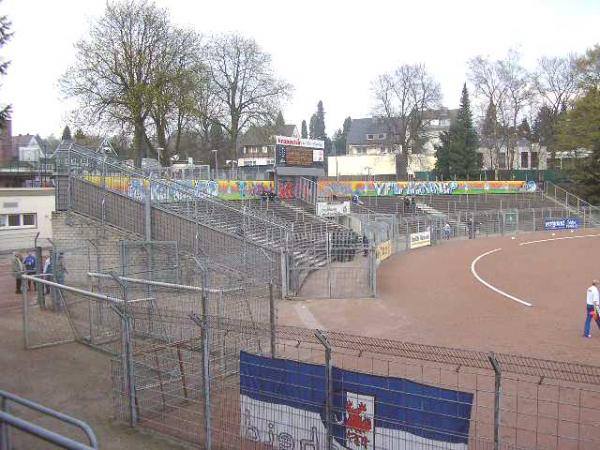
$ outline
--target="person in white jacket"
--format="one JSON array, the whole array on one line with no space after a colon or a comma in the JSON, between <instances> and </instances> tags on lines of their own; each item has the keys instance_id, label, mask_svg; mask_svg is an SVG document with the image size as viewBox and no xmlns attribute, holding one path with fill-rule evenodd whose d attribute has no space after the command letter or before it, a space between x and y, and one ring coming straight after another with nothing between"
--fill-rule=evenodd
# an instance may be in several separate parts
<instances>
[{"instance_id":1,"label":"person in white jacket","mask_svg":"<svg viewBox=\"0 0 600 450\"><path fill-rule=\"evenodd\" d=\"M584 328L584 337L591 338L591 332L590 328L593 315L596 316L595 320L600 330L600 313L599 309L600 305L600 293L598 289L599 280L594 280L591 286L587 289L586 308L586 318Z\"/></svg>"}]
</instances>

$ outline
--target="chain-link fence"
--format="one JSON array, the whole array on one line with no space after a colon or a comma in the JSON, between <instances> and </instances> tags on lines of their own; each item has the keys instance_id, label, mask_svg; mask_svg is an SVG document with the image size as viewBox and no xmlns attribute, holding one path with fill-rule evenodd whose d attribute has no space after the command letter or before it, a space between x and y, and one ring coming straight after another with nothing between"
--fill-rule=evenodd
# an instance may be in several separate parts
<instances>
[{"instance_id":1,"label":"chain-link fence","mask_svg":"<svg viewBox=\"0 0 600 450\"><path fill-rule=\"evenodd\" d=\"M421 345L292 327L281 327L206 316L189 318L170 316L183 328L193 330L188 340L150 347L133 353L136 424L191 442L201 448L320 448L527 449L598 448L600 423L594 419L600 412L600 368L524 357ZM123 419L130 420L130 400L124 385L121 360L112 360L118 411Z\"/></svg>"},{"instance_id":2,"label":"chain-link fence","mask_svg":"<svg viewBox=\"0 0 600 450\"><path fill-rule=\"evenodd\" d=\"M362 239L355 233L340 230L332 233L301 236L303 243L295 243L295 251L291 252L288 263L288 275L287 284L290 295L300 298L352 298L373 297L376 293L375 279L376 273L374 248L367 241ZM296 234L294 238L298 239L300 235Z\"/></svg>"}]
</instances>

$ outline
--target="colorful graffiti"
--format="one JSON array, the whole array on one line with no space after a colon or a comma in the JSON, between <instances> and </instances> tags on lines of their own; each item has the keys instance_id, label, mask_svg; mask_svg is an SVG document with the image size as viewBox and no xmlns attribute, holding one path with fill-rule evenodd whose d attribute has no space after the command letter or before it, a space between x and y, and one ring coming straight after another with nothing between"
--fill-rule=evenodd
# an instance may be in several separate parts
<instances>
[{"instance_id":1,"label":"colorful graffiti","mask_svg":"<svg viewBox=\"0 0 600 450\"><path fill-rule=\"evenodd\" d=\"M318 197L326 197L334 195L339 197L364 196L379 196L449 194L455 195L464 194L535 192L537 188L536 182L512 181L467 181L433 182L373 181L335 181L319 180L318 185ZM167 200L176 200L184 198L190 191L199 196L206 195L218 197L225 200L238 200L252 198L260 198L263 193L275 192L274 181L242 180L180 180L176 183L152 183L152 198L160 201ZM98 185L105 184L107 188L124 194L132 198L143 201L148 181L141 178L110 176L104 178L99 176L86 176L87 180ZM307 184L297 183L292 179L278 180L277 188L278 196L283 199L298 198L308 195L309 188Z\"/></svg>"},{"instance_id":2,"label":"colorful graffiti","mask_svg":"<svg viewBox=\"0 0 600 450\"><path fill-rule=\"evenodd\" d=\"M500 193L534 192L538 189L536 183L532 181L527 182L523 181L450 181L446 182L436 181L411 182L403 181L337 181L319 180L318 185L318 193L320 197L335 196L347 197L355 195L362 196L382 196L448 194L454 195L465 194Z\"/></svg>"},{"instance_id":3,"label":"colorful graffiti","mask_svg":"<svg viewBox=\"0 0 600 450\"><path fill-rule=\"evenodd\" d=\"M263 193L274 192L274 183L270 181L242 180L180 180L176 183L152 183L152 198L159 201L168 200L177 200L183 198L191 191L200 196L205 195L215 196L227 200L240 200L246 198L260 198ZM94 184L101 185L105 184L108 189L123 193L129 197L141 200L145 199L145 192L149 181L139 178L111 176L105 178L98 176L89 176L85 178ZM178 189L178 185L182 185L182 189Z\"/></svg>"}]
</instances>

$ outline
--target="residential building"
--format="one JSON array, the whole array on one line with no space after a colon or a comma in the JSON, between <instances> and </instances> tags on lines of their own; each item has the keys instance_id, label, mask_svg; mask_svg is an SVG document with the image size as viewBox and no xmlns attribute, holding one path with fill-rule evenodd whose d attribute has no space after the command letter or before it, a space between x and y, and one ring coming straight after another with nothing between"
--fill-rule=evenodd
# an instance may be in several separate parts
<instances>
[{"instance_id":1,"label":"residential building","mask_svg":"<svg viewBox=\"0 0 600 450\"><path fill-rule=\"evenodd\" d=\"M328 176L345 175L403 175L398 172L397 155L401 154L403 150L398 135L391 130L401 130L402 124L399 118L394 122L380 118L373 117L352 120L347 139L346 156L328 157ZM433 169L435 164L435 145L439 143L441 133L448 130L452 121L458 110L450 110L446 108L425 111L424 116L425 128L420 150L417 152L407 148L408 156L408 165L405 172L411 177L416 171L428 171Z\"/></svg>"},{"instance_id":2,"label":"residential building","mask_svg":"<svg viewBox=\"0 0 600 450\"><path fill-rule=\"evenodd\" d=\"M55 208L55 197L54 188L0 188L0 251L23 249L33 249L36 236L38 236L38 245L48 245L48 239L52 238L51 216Z\"/></svg>"},{"instance_id":3,"label":"residential building","mask_svg":"<svg viewBox=\"0 0 600 450\"><path fill-rule=\"evenodd\" d=\"M27 134L28 135L18 135L13 138L14 153L17 155L19 161L22 162L36 163L45 158L46 158L46 149L44 144L39 136Z\"/></svg>"},{"instance_id":4,"label":"residential building","mask_svg":"<svg viewBox=\"0 0 600 450\"><path fill-rule=\"evenodd\" d=\"M484 147L480 147L478 151L482 156L482 167L484 170L497 169L527 170L545 170L547 167L547 161L549 157L546 147L542 146L535 142L532 142L525 138L522 138L517 141L512 154L508 151L506 146L502 146L500 149L496 150Z\"/></svg>"},{"instance_id":5,"label":"residential building","mask_svg":"<svg viewBox=\"0 0 600 450\"><path fill-rule=\"evenodd\" d=\"M237 162L238 168L251 167L258 167L266 169L272 169L275 163L275 143L274 136L283 136L287 137L300 138L296 125L284 125L282 126L266 126L260 127L252 126L242 136L239 141L237 152Z\"/></svg>"}]
</instances>

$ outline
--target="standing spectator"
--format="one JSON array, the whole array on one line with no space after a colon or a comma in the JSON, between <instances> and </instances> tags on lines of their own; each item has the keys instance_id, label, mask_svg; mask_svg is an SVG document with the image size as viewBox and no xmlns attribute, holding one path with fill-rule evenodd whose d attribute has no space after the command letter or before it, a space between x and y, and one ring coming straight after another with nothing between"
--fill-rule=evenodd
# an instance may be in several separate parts
<instances>
[{"instance_id":1,"label":"standing spectator","mask_svg":"<svg viewBox=\"0 0 600 450\"><path fill-rule=\"evenodd\" d=\"M451 233L451 227L449 223L447 222L446 222L443 228L444 236L445 239L448 240L450 239Z\"/></svg>"},{"instance_id":2,"label":"standing spectator","mask_svg":"<svg viewBox=\"0 0 600 450\"><path fill-rule=\"evenodd\" d=\"M14 251L12 261L12 274L16 281L16 288L15 293L20 295L21 289L22 275L24 271L24 266L22 262L21 255L15 252Z\"/></svg>"},{"instance_id":3,"label":"standing spectator","mask_svg":"<svg viewBox=\"0 0 600 450\"><path fill-rule=\"evenodd\" d=\"M467 221L467 227L468 235L469 239L474 239L475 235L475 223L472 218L469 218Z\"/></svg>"},{"instance_id":4,"label":"standing spectator","mask_svg":"<svg viewBox=\"0 0 600 450\"><path fill-rule=\"evenodd\" d=\"M593 280L592 284L587 290L586 318L584 328L584 337L591 338L591 332L590 327L592 318L594 317L599 329L600 329L600 318L599 314L600 294L598 288L598 280Z\"/></svg>"},{"instance_id":5,"label":"standing spectator","mask_svg":"<svg viewBox=\"0 0 600 450\"><path fill-rule=\"evenodd\" d=\"M52 270L51 260L50 256L46 256L44 260L44 261L43 269L44 279L49 280L51 280L51 276ZM49 295L50 290L49 286L45 284L44 288L44 292Z\"/></svg>"},{"instance_id":6,"label":"standing spectator","mask_svg":"<svg viewBox=\"0 0 600 450\"><path fill-rule=\"evenodd\" d=\"M410 201L411 211L413 214L416 213L416 201L414 196L413 196Z\"/></svg>"},{"instance_id":7,"label":"standing spectator","mask_svg":"<svg viewBox=\"0 0 600 450\"><path fill-rule=\"evenodd\" d=\"M405 196L404 199L404 213L408 213L410 209L410 200L409 198Z\"/></svg>"},{"instance_id":8,"label":"standing spectator","mask_svg":"<svg viewBox=\"0 0 600 450\"><path fill-rule=\"evenodd\" d=\"M36 265L37 263L35 254L31 251L30 251L24 261L25 269L27 275L35 275L36 271ZM34 284L30 278L28 281L28 289L31 290L33 284L33 289L36 290L36 287L35 282Z\"/></svg>"}]
</instances>

